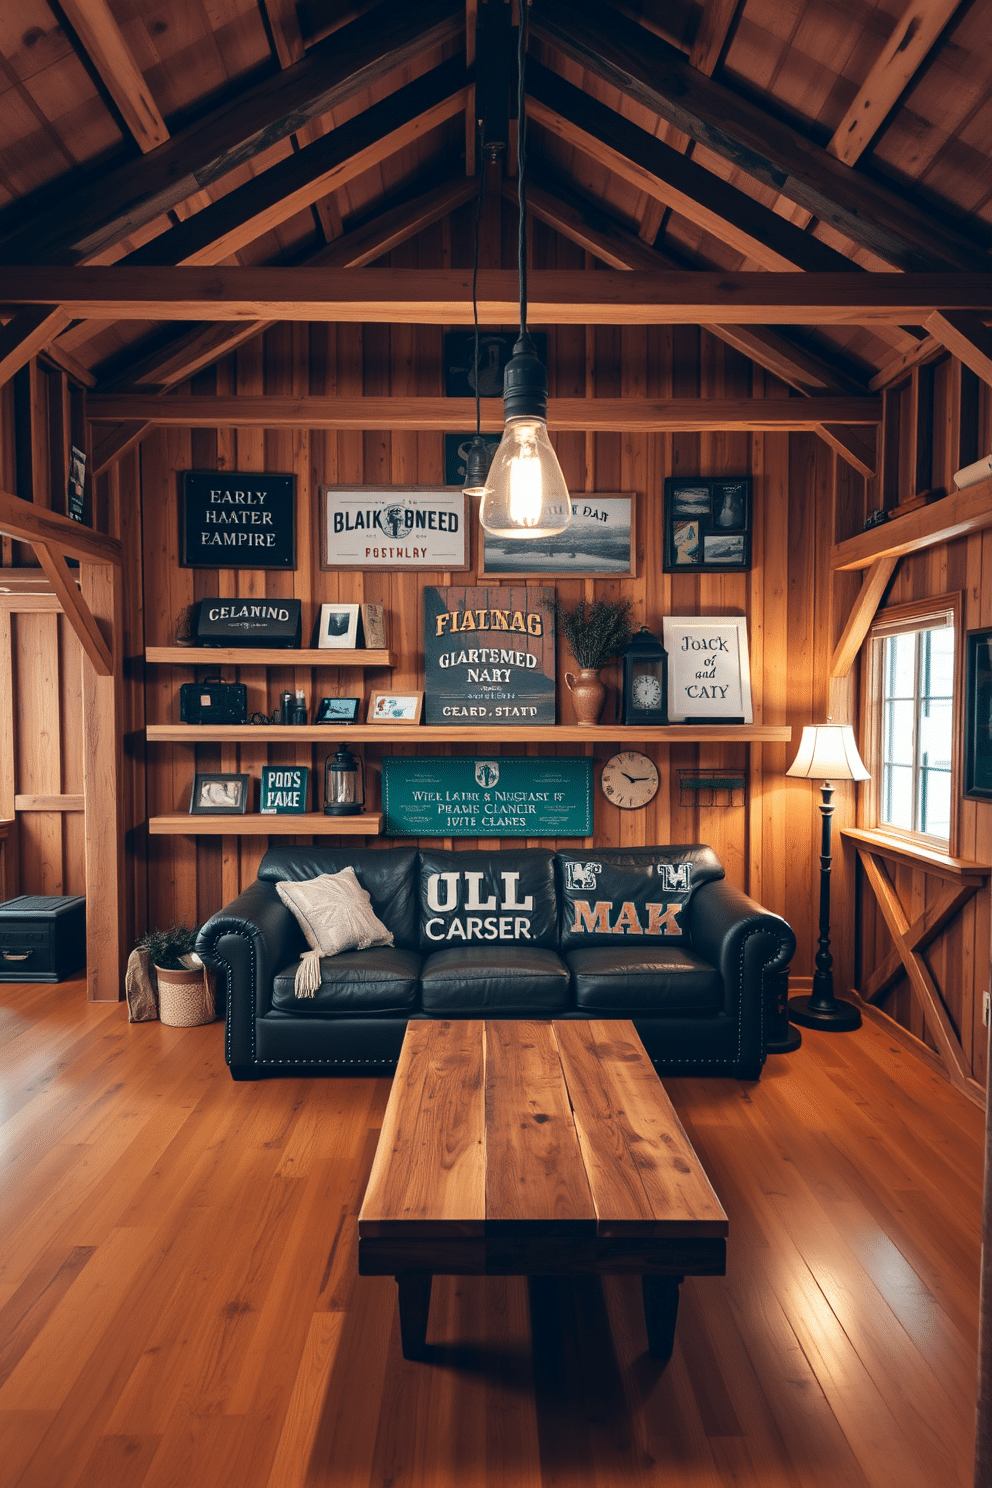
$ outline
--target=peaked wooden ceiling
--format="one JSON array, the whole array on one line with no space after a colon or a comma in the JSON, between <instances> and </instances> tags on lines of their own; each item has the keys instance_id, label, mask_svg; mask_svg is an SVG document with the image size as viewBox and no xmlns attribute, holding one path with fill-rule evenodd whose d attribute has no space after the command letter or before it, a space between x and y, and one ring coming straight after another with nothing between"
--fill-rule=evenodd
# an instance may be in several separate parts
<instances>
[{"instance_id":1,"label":"peaked wooden ceiling","mask_svg":"<svg viewBox=\"0 0 992 1488\"><path fill-rule=\"evenodd\" d=\"M301 265L359 269L452 211L471 213L480 173L513 196L515 0L135 0L5 0L0 10L0 305L6 266ZM535 0L530 11L528 94L529 201L534 216L588 251L593 267L644 271L677 269L939 273L989 270L992 235L992 53L987 46L992 0L703 0ZM11 302L0 338L0 380L41 348L101 392L166 390L258 331L265 323L172 326L138 319L72 322L60 304L17 309ZM992 339L978 314L956 311L921 327L871 321L816 327L711 322L717 334L811 397L863 392L948 344L979 368L992 366Z\"/></svg>"}]
</instances>

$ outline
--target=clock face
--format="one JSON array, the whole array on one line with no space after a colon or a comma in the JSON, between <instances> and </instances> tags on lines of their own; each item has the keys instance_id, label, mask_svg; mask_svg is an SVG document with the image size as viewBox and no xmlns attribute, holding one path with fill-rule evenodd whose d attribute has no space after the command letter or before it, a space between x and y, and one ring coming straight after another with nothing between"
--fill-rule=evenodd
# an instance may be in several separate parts
<instances>
[{"instance_id":1,"label":"clock face","mask_svg":"<svg viewBox=\"0 0 992 1488\"><path fill-rule=\"evenodd\" d=\"M604 796L617 807L628 810L644 807L652 800L659 788L659 773L653 762L646 756L638 752L626 751L614 755L604 764L600 783Z\"/></svg>"},{"instance_id":2,"label":"clock face","mask_svg":"<svg viewBox=\"0 0 992 1488\"><path fill-rule=\"evenodd\" d=\"M653 710L660 706L662 698L661 684L655 676L648 674L641 674L633 678L631 691L634 707L645 710Z\"/></svg>"}]
</instances>

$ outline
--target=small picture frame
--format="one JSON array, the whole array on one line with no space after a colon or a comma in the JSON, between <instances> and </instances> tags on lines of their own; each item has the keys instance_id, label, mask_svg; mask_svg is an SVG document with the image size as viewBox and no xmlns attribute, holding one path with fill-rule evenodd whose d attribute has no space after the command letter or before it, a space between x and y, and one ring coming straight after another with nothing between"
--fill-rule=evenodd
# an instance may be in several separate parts
<instances>
[{"instance_id":1,"label":"small picture frame","mask_svg":"<svg viewBox=\"0 0 992 1488\"><path fill-rule=\"evenodd\" d=\"M360 699L356 697L324 697L319 702L315 719L316 724L351 724L357 722Z\"/></svg>"},{"instance_id":2,"label":"small picture frame","mask_svg":"<svg viewBox=\"0 0 992 1488\"><path fill-rule=\"evenodd\" d=\"M245 815L248 807L249 773L209 773L195 773L191 794L189 814L220 815Z\"/></svg>"},{"instance_id":3,"label":"small picture frame","mask_svg":"<svg viewBox=\"0 0 992 1488\"><path fill-rule=\"evenodd\" d=\"M370 724L420 724L424 698L424 692L374 691L370 697L366 722Z\"/></svg>"},{"instance_id":4,"label":"small picture frame","mask_svg":"<svg viewBox=\"0 0 992 1488\"><path fill-rule=\"evenodd\" d=\"M671 573L696 572L724 573L745 572L751 568L752 484L751 477L669 477L665 482L664 543L664 571Z\"/></svg>"},{"instance_id":5,"label":"small picture frame","mask_svg":"<svg viewBox=\"0 0 992 1488\"><path fill-rule=\"evenodd\" d=\"M319 649L355 649L357 644L357 633L361 605L357 603L323 603L319 615L317 645Z\"/></svg>"},{"instance_id":6,"label":"small picture frame","mask_svg":"<svg viewBox=\"0 0 992 1488\"><path fill-rule=\"evenodd\" d=\"M973 799L992 800L992 629L967 632L965 771L964 796Z\"/></svg>"},{"instance_id":7,"label":"small picture frame","mask_svg":"<svg viewBox=\"0 0 992 1488\"><path fill-rule=\"evenodd\" d=\"M360 607L361 616L363 645L365 649L376 650L385 650L387 645L385 623L385 610L383 605L378 603L362 603Z\"/></svg>"}]
</instances>

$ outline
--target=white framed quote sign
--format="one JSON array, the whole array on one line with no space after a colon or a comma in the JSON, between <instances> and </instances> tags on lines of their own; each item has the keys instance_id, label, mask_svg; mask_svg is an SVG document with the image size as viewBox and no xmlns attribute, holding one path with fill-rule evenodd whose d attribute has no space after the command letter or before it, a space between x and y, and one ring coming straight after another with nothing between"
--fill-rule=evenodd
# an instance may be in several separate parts
<instances>
[{"instance_id":1,"label":"white framed quote sign","mask_svg":"<svg viewBox=\"0 0 992 1488\"><path fill-rule=\"evenodd\" d=\"M468 570L470 557L466 497L461 490L445 488L329 487L321 488L321 569L329 570L352 568L367 571L405 569L456 571Z\"/></svg>"},{"instance_id":2,"label":"white framed quote sign","mask_svg":"<svg viewBox=\"0 0 992 1488\"><path fill-rule=\"evenodd\" d=\"M663 617L663 642L669 659L668 714L670 723L753 723L746 617L667 617Z\"/></svg>"}]
</instances>

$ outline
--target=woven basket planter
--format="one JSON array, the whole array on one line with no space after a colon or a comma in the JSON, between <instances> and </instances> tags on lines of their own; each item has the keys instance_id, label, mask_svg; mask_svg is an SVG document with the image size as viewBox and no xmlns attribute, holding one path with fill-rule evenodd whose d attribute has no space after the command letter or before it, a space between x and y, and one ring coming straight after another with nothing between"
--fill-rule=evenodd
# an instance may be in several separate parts
<instances>
[{"instance_id":1,"label":"woven basket planter","mask_svg":"<svg viewBox=\"0 0 992 1488\"><path fill-rule=\"evenodd\" d=\"M156 967L159 1017L163 1024L173 1027L194 1027L213 1022L216 1016L213 990L205 970L172 970Z\"/></svg>"}]
</instances>

